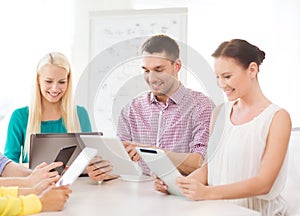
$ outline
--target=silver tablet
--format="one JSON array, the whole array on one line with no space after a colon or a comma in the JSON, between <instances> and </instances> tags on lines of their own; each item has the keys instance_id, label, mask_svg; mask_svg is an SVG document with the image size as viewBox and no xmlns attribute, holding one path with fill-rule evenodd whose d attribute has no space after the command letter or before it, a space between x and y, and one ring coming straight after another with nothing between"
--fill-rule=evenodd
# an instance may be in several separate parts
<instances>
[{"instance_id":1,"label":"silver tablet","mask_svg":"<svg viewBox=\"0 0 300 216\"><path fill-rule=\"evenodd\" d=\"M136 147L136 149L139 154L154 174L164 181L165 183L168 187L168 193L176 195L183 196L183 195L180 190L176 184L176 179L181 176L182 176L176 167L163 150L150 148L140 147Z\"/></svg>"},{"instance_id":2,"label":"silver tablet","mask_svg":"<svg viewBox=\"0 0 300 216\"><path fill-rule=\"evenodd\" d=\"M80 135L80 137L85 146L88 147L94 148L98 150L98 155L105 160L108 160L113 167L112 173L116 175L120 175L121 177L126 178L132 176L142 176L141 167L140 169L139 165L131 160L124 146L119 138L110 138L99 136L94 136L90 135L88 136L84 135Z\"/></svg>"}]
</instances>

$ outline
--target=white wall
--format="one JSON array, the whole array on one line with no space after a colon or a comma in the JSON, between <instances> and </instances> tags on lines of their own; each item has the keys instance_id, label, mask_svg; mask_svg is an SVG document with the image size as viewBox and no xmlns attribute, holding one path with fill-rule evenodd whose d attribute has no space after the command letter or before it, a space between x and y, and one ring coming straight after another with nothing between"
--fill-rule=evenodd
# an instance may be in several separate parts
<instances>
[{"instance_id":1,"label":"white wall","mask_svg":"<svg viewBox=\"0 0 300 216\"><path fill-rule=\"evenodd\" d=\"M194 48L210 62L212 61L211 54L220 42L234 38L243 38L257 45L267 53L266 59L261 69L260 79L262 87L266 94L271 100L287 109L291 114L294 126L300 126L300 102L299 97L300 87L298 83L300 79L300 0L251 0L247 1L233 0L143 0L29 0L11 0L9 1L0 1L0 19L1 33L0 38L1 56L0 102L0 114L6 114L5 118L0 122L0 150L5 141L7 124L10 112L14 109L28 104L30 92L31 82L34 76L36 64L40 57L46 53L55 50L63 52L69 57L73 66L75 83L79 80L80 74L88 64L89 44L89 11L124 9L147 9L177 7L188 7L188 44Z\"/></svg>"},{"instance_id":2,"label":"white wall","mask_svg":"<svg viewBox=\"0 0 300 216\"><path fill-rule=\"evenodd\" d=\"M89 13L93 11L110 10L132 9L132 0L74 0L73 11L73 16L74 20L73 24L74 32L72 47L72 56L73 66L75 70L75 82L77 82L80 76L82 71L84 71L87 66L89 62L89 30L90 26L89 19Z\"/></svg>"}]
</instances>

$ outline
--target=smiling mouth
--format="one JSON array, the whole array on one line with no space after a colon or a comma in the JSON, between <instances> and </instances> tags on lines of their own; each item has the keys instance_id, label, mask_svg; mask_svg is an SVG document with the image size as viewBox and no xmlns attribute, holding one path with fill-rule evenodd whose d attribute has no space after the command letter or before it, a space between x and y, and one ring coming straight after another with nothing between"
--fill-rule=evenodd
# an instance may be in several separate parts
<instances>
[{"instance_id":1,"label":"smiling mouth","mask_svg":"<svg viewBox=\"0 0 300 216\"><path fill-rule=\"evenodd\" d=\"M62 93L60 92L54 93L48 92L49 95L53 97L56 97Z\"/></svg>"},{"instance_id":2,"label":"smiling mouth","mask_svg":"<svg viewBox=\"0 0 300 216\"><path fill-rule=\"evenodd\" d=\"M153 83L155 84L151 84L151 88L154 90L159 90L162 85L162 83Z\"/></svg>"},{"instance_id":3,"label":"smiling mouth","mask_svg":"<svg viewBox=\"0 0 300 216\"><path fill-rule=\"evenodd\" d=\"M235 89L234 88L229 90L224 90L225 94L228 95L229 95L233 92L234 92Z\"/></svg>"}]
</instances>

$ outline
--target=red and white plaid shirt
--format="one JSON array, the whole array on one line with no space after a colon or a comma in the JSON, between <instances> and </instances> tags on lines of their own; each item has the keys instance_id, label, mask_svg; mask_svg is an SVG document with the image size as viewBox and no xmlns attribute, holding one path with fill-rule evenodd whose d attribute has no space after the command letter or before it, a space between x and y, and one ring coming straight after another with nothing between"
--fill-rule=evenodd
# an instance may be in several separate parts
<instances>
[{"instance_id":1,"label":"red and white plaid shirt","mask_svg":"<svg viewBox=\"0 0 300 216\"><path fill-rule=\"evenodd\" d=\"M145 95L140 96L132 100L121 112L118 124L117 134L122 141L130 141L142 144L154 146L173 152L184 153L190 153L195 152L201 154L204 159L205 154L209 137L209 128L210 120L214 104L210 99L201 92L197 92L187 88L185 88L181 83L176 92L167 100L166 105L158 101L151 91Z\"/></svg>"}]
</instances>

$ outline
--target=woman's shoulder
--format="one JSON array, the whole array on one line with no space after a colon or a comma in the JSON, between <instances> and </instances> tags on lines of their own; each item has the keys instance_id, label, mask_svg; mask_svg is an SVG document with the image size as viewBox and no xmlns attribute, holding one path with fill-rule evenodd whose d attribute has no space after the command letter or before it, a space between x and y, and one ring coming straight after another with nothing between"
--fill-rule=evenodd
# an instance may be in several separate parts
<instances>
[{"instance_id":1,"label":"woman's shoulder","mask_svg":"<svg viewBox=\"0 0 300 216\"><path fill-rule=\"evenodd\" d=\"M87 111L85 107L83 106L77 105L76 107L78 115L80 113L87 113Z\"/></svg>"},{"instance_id":2,"label":"woman's shoulder","mask_svg":"<svg viewBox=\"0 0 300 216\"><path fill-rule=\"evenodd\" d=\"M27 106L19 108L18 108L13 111L12 116L17 117L28 117L29 111L29 107Z\"/></svg>"},{"instance_id":3,"label":"woman's shoulder","mask_svg":"<svg viewBox=\"0 0 300 216\"><path fill-rule=\"evenodd\" d=\"M275 114L274 115L275 122L276 120L279 124L283 122L283 121L287 123L290 123L291 122L291 118L289 112L283 108L275 104L272 104L272 106L274 110Z\"/></svg>"},{"instance_id":4,"label":"woman's shoulder","mask_svg":"<svg viewBox=\"0 0 300 216\"><path fill-rule=\"evenodd\" d=\"M77 113L79 120L81 128L81 131L84 132L90 132L92 131L91 126L90 120L88 112L85 107L81 106L77 106L79 105L75 106L77 107Z\"/></svg>"},{"instance_id":5,"label":"woman's shoulder","mask_svg":"<svg viewBox=\"0 0 300 216\"><path fill-rule=\"evenodd\" d=\"M83 118L87 118L85 117L89 116L87 109L83 106L76 105L78 106L76 106L77 112L77 114L80 119Z\"/></svg>"}]
</instances>

